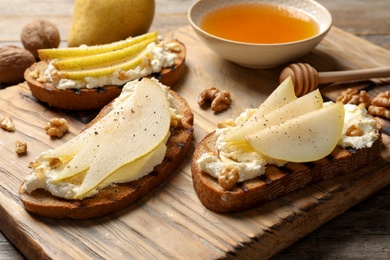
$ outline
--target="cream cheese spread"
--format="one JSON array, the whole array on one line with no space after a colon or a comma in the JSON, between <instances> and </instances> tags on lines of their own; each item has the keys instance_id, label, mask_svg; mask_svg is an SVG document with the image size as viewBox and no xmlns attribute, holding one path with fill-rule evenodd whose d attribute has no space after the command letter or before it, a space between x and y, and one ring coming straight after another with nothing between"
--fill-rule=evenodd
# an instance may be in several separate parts
<instances>
[{"instance_id":1,"label":"cream cheese spread","mask_svg":"<svg viewBox=\"0 0 390 260\"><path fill-rule=\"evenodd\" d=\"M216 130L215 135L217 137L216 146L218 149L218 155L211 153L205 153L198 159L197 163L200 170L205 172L218 179L220 173L223 168L235 168L239 170L239 176L238 183L264 174L267 164L273 164L277 166L282 166L287 162L268 157L260 153L251 147L246 141L234 142L226 142L222 141L225 135L230 131L231 127L221 128ZM339 145L346 147L351 147L357 149L365 147L371 147L374 142L379 138L379 133L376 121L367 115L366 109L355 105L348 104L344 106L345 111L344 128L339 141ZM255 109L248 109L233 121L235 126L240 125L247 120L254 113ZM353 125L357 126L363 133L361 136L347 136L346 131ZM325 107L329 102L324 104Z\"/></svg>"},{"instance_id":2,"label":"cream cheese spread","mask_svg":"<svg viewBox=\"0 0 390 260\"><path fill-rule=\"evenodd\" d=\"M40 188L48 191L55 196L67 199L73 199L78 192L80 188L82 180L81 176L74 177L65 181L61 181L59 182L54 179L56 175L67 165L65 164L54 169L50 165L50 160L43 159L45 152L36 159L40 164L33 173L29 174L25 179L23 189L30 193L35 190ZM80 198L90 197L98 193L100 189L116 183L124 183L136 180L151 172L155 166L161 163L166 153L166 141L158 146L156 150L148 156L144 158L143 166L137 173L137 174L130 177L117 179L113 176L106 180L95 189L90 192L84 197ZM131 172L132 165L126 165L120 170Z\"/></svg>"},{"instance_id":3,"label":"cream cheese spread","mask_svg":"<svg viewBox=\"0 0 390 260\"><path fill-rule=\"evenodd\" d=\"M61 159L64 161L59 165L52 165L53 163L52 158L45 159L45 155L52 150L48 150L37 157L34 163L38 165L31 174L26 177L24 182L23 189L30 193L35 190L40 188L46 190L55 196L67 199L73 199L79 190L85 174L79 174L74 177L69 178L62 181L54 180L54 177L66 167L73 157L70 156L68 159ZM166 152L166 143L169 137L169 135L155 150L138 162L137 166L141 166L135 175L128 176L126 175L134 165L130 164L123 167L108 178L95 189L86 194L85 196L80 198L90 197L98 193L100 189L116 183L123 183L132 181L138 179L152 171L154 167L162 162ZM135 80L128 83L124 86L121 94L113 103L113 110L118 107L120 110L121 105L125 100L133 97L138 85L138 80ZM167 87L155 80L164 90L170 107L169 107L171 119L176 120L181 118L181 115L178 115L174 105L174 101L172 96L169 92Z\"/></svg>"},{"instance_id":4,"label":"cream cheese spread","mask_svg":"<svg viewBox=\"0 0 390 260\"><path fill-rule=\"evenodd\" d=\"M344 125L342 135L338 144L343 147L349 147L359 149L366 147L371 147L374 142L379 138L379 132L377 126L377 122L371 117L367 115L367 110L364 108L355 105L349 104L344 105L345 111ZM361 135L357 136L348 136L347 131L351 126L356 126L361 131Z\"/></svg>"},{"instance_id":5,"label":"cream cheese spread","mask_svg":"<svg viewBox=\"0 0 390 260\"><path fill-rule=\"evenodd\" d=\"M51 76L56 74L57 69L53 64L54 60L50 62L44 74L47 81L51 83L57 88L62 90L71 89L90 88L88 89L100 87L107 85L115 85L120 86L125 84L130 81L144 77L159 72L164 68L172 67L175 63L175 59L177 58L177 54L170 49L163 41L161 44L151 43L147 46L147 49L146 53L149 53L148 58L144 57L142 64L131 70L125 71L117 71L113 74L108 76L94 77L86 77L83 81L67 79L59 79L59 80Z\"/></svg>"}]
</instances>

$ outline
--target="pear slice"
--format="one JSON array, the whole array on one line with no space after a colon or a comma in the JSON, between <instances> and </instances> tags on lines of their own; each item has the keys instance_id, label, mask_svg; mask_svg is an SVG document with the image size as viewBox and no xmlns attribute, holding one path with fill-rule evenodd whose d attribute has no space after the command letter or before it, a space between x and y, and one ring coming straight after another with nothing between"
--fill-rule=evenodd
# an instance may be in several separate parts
<instances>
[{"instance_id":1,"label":"pear slice","mask_svg":"<svg viewBox=\"0 0 390 260\"><path fill-rule=\"evenodd\" d=\"M297 99L294 88L293 82L290 76L289 76L276 88L264 102L260 105L258 109L262 111L262 115L264 115L276 109L281 107L290 102L296 99ZM261 116L260 114L257 116Z\"/></svg>"},{"instance_id":2,"label":"pear slice","mask_svg":"<svg viewBox=\"0 0 390 260\"><path fill-rule=\"evenodd\" d=\"M289 120L283 123L266 128L254 134L244 137L250 145L259 152L270 157L291 162L308 162L317 160L323 158L331 153L336 146L340 138L344 122L344 107L342 103L336 103Z\"/></svg>"},{"instance_id":3,"label":"pear slice","mask_svg":"<svg viewBox=\"0 0 390 260\"><path fill-rule=\"evenodd\" d=\"M82 148L79 152L74 155L72 159L63 170L53 177L53 181L58 182L62 181L66 179L71 178L82 173L84 173L89 169L91 164L92 164L94 159L93 155L95 151L94 150L90 151L83 149ZM88 147L90 146L85 146Z\"/></svg>"},{"instance_id":4,"label":"pear slice","mask_svg":"<svg viewBox=\"0 0 390 260\"><path fill-rule=\"evenodd\" d=\"M136 163L157 150L160 145L164 143L169 134L170 120L169 104L164 91L157 83L145 77L139 84L132 101L131 106L120 105L115 113L119 115L118 121L116 125L111 126L111 130L105 134L104 138L99 139L100 143L90 142L89 147L82 147L86 150L91 152L90 156L93 157L93 161L89 168L79 189L75 196L75 199L83 198L88 193L96 188L103 182L117 171L123 167L129 168ZM92 147L98 148L92 151Z\"/></svg>"},{"instance_id":5,"label":"pear slice","mask_svg":"<svg viewBox=\"0 0 390 260\"><path fill-rule=\"evenodd\" d=\"M84 57L80 57L58 60L53 61L52 64L59 70L64 70L85 69L93 67L100 67L106 64L115 64L134 56L139 53L147 47L149 43L155 42L158 38L152 38L122 49Z\"/></svg>"},{"instance_id":6,"label":"pear slice","mask_svg":"<svg viewBox=\"0 0 390 260\"><path fill-rule=\"evenodd\" d=\"M42 60L48 60L68 58L85 56L94 55L107 52L110 52L122 49L144 41L154 39L156 40L158 36L158 32L153 32L145 34L135 37L129 38L125 40L114 42L109 44L95 45L94 46L78 47L63 48L43 49L38 50L39 58Z\"/></svg>"},{"instance_id":7,"label":"pear slice","mask_svg":"<svg viewBox=\"0 0 390 260\"><path fill-rule=\"evenodd\" d=\"M318 89L310 93L294 100L281 107L270 112L265 115L262 110L256 110L252 116L240 126L232 129L222 140L228 142L234 141L243 140L245 136L259 131L270 126L278 124L288 120L321 108L322 108L323 104L323 100L321 94Z\"/></svg>"},{"instance_id":8,"label":"pear slice","mask_svg":"<svg viewBox=\"0 0 390 260\"><path fill-rule=\"evenodd\" d=\"M93 129L89 128L78 135L72 139L54 149L50 150L49 150L43 154L42 159L58 158L72 156L74 156L80 149L85 143L88 139L87 135L90 135Z\"/></svg>"},{"instance_id":9,"label":"pear slice","mask_svg":"<svg viewBox=\"0 0 390 260\"><path fill-rule=\"evenodd\" d=\"M138 179L149 173L153 171L155 164L150 162L160 162L164 159L167 148L165 144L161 143L154 152L150 153L142 158L131 163L123 166L118 169L103 182L108 184L113 183L121 183L130 181Z\"/></svg>"},{"instance_id":10,"label":"pear slice","mask_svg":"<svg viewBox=\"0 0 390 260\"><path fill-rule=\"evenodd\" d=\"M116 71L120 70L127 71L133 69L142 64L144 58L148 58L150 50L149 49L145 49L136 55L125 61L117 64L111 65L106 65L101 67L95 68L86 69L70 70L64 70L58 71L58 78L64 78L74 80L84 80L85 77L99 77L111 75Z\"/></svg>"},{"instance_id":11,"label":"pear slice","mask_svg":"<svg viewBox=\"0 0 390 260\"><path fill-rule=\"evenodd\" d=\"M254 114L250 116L259 118L270 112L279 108L296 99L297 99L291 77L287 77L270 95L257 109ZM234 128L231 134L228 134L225 136L223 141L229 141L238 140L243 137L238 134L232 133L238 131L237 129L242 127L252 118L249 118L246 122Z\"/></svg>"},{"instance_id":12,"label":"pear slice","mask_svg":"<svg viewBox=\"0 0 390 260\"><path fill-rule=\"evenodd\" d=\"M59 158L67 157L71 156L73 157L80 151L81 147L86 146L86 143L92 140L96 139L96 134L100 131L107 131L106 128L110 128L110 124L112 124L114 119L109 116L105 116L90 127L81 132L77 136L63 144L54 149L48 151L43 154L42 159Z\"/></svg>"},{"instance_id":13,"label":"pear slice","mask_svg":"<svg viewBox=\"0 0 390 260\"><path fill-rule=\"evenodd\" d=\"M52 155L57 155L68 152L78 149L76 154L74 154L73 158L68 164L57 176L53 177L53 180L58 182L75 176L86 172L95 159L92 155L96 153L96 150L101 149L101 143L104 143L107 137L106 135L112 133L112 127L118 127L118 121L120 123L122 114L115 110L110 111L107 115L97 122L90 128L87 129L75 138L76 141L64 148L58 150ZM130 106L131 99L128 99L123 102L122 106Z\"/></svg>"},{"instance_id":14,"label":"pear slice","mask_svg":"<svg viewBox=\"0 0 390 260\"><path fill-rule=\"evenodd\" d=\"M79 150L79 149L82 145L79 141L78 143L75 137L67 142L61 145L54 149L46 151L42 156L43 159L59 158L72 156L70 157L73 157Z\"/></svg>"}]
</instances>

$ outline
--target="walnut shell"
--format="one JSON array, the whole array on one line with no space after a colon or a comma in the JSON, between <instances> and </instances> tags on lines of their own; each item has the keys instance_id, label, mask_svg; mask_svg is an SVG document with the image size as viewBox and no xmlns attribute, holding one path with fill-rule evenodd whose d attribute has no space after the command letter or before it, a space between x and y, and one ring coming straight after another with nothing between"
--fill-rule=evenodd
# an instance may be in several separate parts
<instances>
[{"instance_id":1,"label":"walnut shell","mask_svg":"<svg viewBox=\"0 0 390 260\"><path fill-rule=\"evenodd\" d=\"M32 53L25 49L15 46L9 45L7 46L0 47L0 82L9 83L18 83L24 81L24 71L29 67L35 62L35 58Z\"/></svg>"},{"instance_id":2,"label":"walnut shell","mask_svg":"<svg viewBox=\"0 0 390 260\"><path fill-rule=\"evenodd\" d=\"M32 53L34 57L38 58L38 54L37 50L47 48L57 48L60 43L60 35L57 27L51 22L47 20L43 19L36 19L31 22L25 25L23 29L22 28L21 39L24 47Z\"/></svg>"}]
</instances>

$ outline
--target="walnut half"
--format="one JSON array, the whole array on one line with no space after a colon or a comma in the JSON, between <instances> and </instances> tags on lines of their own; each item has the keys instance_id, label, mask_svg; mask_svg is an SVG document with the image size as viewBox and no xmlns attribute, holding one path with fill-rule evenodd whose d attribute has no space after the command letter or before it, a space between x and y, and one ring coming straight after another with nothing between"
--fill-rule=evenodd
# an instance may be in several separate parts
<instances>
[{"instance_id":1,"label":"walnut half","mask_svg":"<svg viewBox=\"0 0 390 260\"><path fill-rule=\"evenodd\" d=\"M239 178L239 171L237 168L231 167L224 167L221 171L219 176L218 181L220 185L223 189L228 190L232 189L237 182Z\"/></svg>"},{"instance_id":2,"label":"walnut half","mask_svg":"<svg viewBox=\"0 0 390 260\"><path fill-rule=\"evenodd\" d=\"M15 144L15 152L19 155L26 154L27 152L27 143L19 141L16 141Z\"/></svg>"},{"instance_id":3,"label":"walnut half","mask_svg":"<svg viewBox=\"0 0 390 260\"><path fill-rule=\"evenodd\" d=\"M375 116L383 117L389 119L390 119L390 109L388 109L385 107L372 105L368 107L368 113Z\"/></svg>"},{"instance_id":4,"label":"walnut half","mask_svg":"<svg viewBox=\"0 0 390 260\"><path fill-rule=\"evenodd\" d=\"M69 131L69 126L67 120L63 118L52 118L47 124L45 127L45 129L47 133L50 137L62 137L65 133Z\"/></svg>"},{"instance_id":5,"label":"walnut half","mask_svg":"<svg viewBox=\"0 0 390 260\"><path fill-rule=\"evenodd\" d=\"M390 91L386 91L379 94L372 100L372 104L376 106L385 107L390 107Z\"/></svg>"},{"instance_id":6,"label":"walnut half","mask_svg":"<svg viewBox=\"0 0 390 260\"><path fill-rule=\"evenodd\" d=\"M363 90L359 92L357 89L348 88L347 90L343 91L339 97L338 96L337 101L341 101L344 104L356 104L354 105L364 104L366 108L371 104L371 98L369 97L367 92Z\"/></svg>"},{"instance_id":7,"label":"walnut half","mask_svg":"<svg viewBox=\"0 0 390 260\"><path fill-rule=\"evenodd\" d=\"M15 131L15 127L12 118L9 116L4 116L0 115L0 128L1 128L7 131L11 132Z\"/></svg>"},{"instance_id":8,"label":"walnut half","mask_svg":"<svg viewBox=\"0 0 390 260\"><path fill-rule=\"evenodd\" d=\"M360 91L356 89L348 88L347 90L343 91L336 101L340 101L346 104L364 105L367 110L369 114L385 118L390 119L390 91L386 91L379 93L375 98L371 99L366 91L362 90ZM358 134L354 129L353 134Z\"/></svg>"},{"instance_id":9,"label":"walnut half","mask_svg":"<svg viewBox=\"0 0 390 260\"><path fill-rule=\"evenodd\" d=\"M197 101L200 106L203 106L208 103L211 102L211 109L216 112L220 112L226 109L230 106L231 102L230 92L224 90L222 91L214 87L211 88L207 89L206 89L201 92L199 96Z\"/></svg>"},{"instance_id":10,"label":"walnut half","mask_svg":"<svg viewBox=\"0 0 390 260\"><path fill-rule=\"evenodd\" d=\"M390 119L390 91L386 91L379 93L372 101L372 105L368 107L368 112L372 115L374 115L389 119Z\"/></svg>"},{"instance_id":11,"label":"walnut half","mask_svg":"<svg viewBox=\"0 0 390 260\"><path fill-rule=\"evenodd\" d=\"M353 125L349 127L346 132L346 136L362 136L363 134L362 130L357 127L356 125Z\"/></svg>"}]
</instances>

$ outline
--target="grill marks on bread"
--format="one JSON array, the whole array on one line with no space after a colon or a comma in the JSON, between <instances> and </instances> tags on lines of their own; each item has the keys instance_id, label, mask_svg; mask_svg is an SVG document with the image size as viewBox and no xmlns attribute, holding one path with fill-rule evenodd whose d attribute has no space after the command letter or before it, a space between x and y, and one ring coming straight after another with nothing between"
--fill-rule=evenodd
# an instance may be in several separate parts
<instances>
[{"instance_id":1,"label":"grill marks on bread","mask_svg":"<svg viewBox=\"0 0 390 260\"><path fill-rule=\"evenodd\" d=\"M167 151L163 162L155 167L151 173L135 181L121 184L115 184L102 189L99 193L92 197L81 200L67 200L53 196L48 192L42 189L35 190L30 194L19 188L19 196L26 209L32 213L46 217L55 218L66 218L85 219L98 217L114 213L127 207L142 197L147 195L150 191L168 179L176 170L182 162L190 149L193 133L193 114L187 102L175 92L170 91L174 98L175 105L178 113L183 116L182 123L172 130L167 143ZM102 109L96 118L92 121L90 125L110 111L110 104Z\"/></svg>"},{"instance_id":2,"label":"grill marks on bread","mask_svg":"<svg viewBox=\"0 0 390 260\"><path fill-rule=\"evenodd\" d=\"M216 139L213 131L203 139L195 150L192 162L192 175L194 188L200 200L205 207L217 213L227 213L238 212L256 207L256 206L287 194L291 192L317 182L346 174L351 173L363 167L380 156L382 143L380 138L375 142L371 148L356 149L345 149L339 146L336 147L331 154L324 158L311 163L287 163L282 167L278 167L274 165L268 165L264 175L237 184L229 191L225 190L218 184L218 180L212 177L207 173L200 171L196 162L204 152L216 152L215 143Z\"/></svg>"}]
</instances>

